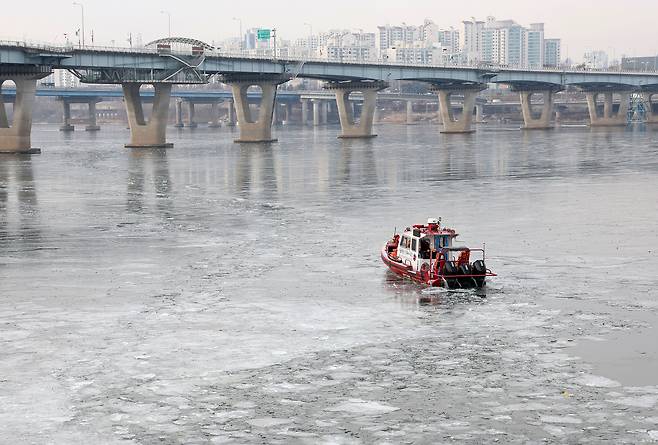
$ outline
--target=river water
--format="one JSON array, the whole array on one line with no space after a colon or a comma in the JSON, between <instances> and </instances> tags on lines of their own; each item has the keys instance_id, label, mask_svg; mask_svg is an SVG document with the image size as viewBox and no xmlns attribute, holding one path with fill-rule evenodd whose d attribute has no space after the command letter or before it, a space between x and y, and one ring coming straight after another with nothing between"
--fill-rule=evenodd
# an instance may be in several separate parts
<instances>
[{"instance_id":1,"label":"river water","mask_svg":"<svg viewBox=\"0 0 658 445\"><path fill-rule=\"evenodd\" d=\"M560 128L552 131L530 131L482 125L473 135L440 135L436 126L380 125L373 140L337 140L338 128L277 128L279 142L269 145L237 145L230 129L169 130L173 150L130 150L122 147L129 137L126 128L106 126L98 133L61 134L55 126L35 126L32 143L44 151L40 156L0 158L0 443L196 444L205 443L359 444L364 443L647 443L658 440L658 132L640 126L621 129ZM396 228L440 216L473 248L486 241L487 266L500 275L490 280L485 294L425 290L388 274L378 252Z\"/></svg>"}]
</instances>

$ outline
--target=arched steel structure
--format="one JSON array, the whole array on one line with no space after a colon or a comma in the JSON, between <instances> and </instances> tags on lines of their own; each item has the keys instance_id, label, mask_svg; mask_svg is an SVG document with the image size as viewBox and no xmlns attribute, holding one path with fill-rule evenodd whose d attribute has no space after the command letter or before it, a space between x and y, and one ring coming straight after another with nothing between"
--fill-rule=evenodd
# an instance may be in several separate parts
<instances>
[{"instance_id":1,"label":"arched steel structure","mask_svg":"<svg viewBox=\"0 0 658 445\"><path fill-rule=\"evenodd\" d=\"M165 38L158 39L148 43L144 46L149 47L157 46L159 44L181 44L193 46L198 46L208 50L214 50L215 48L211 45L199 40L190 38L182 37L167 37Z\"/></svg>"}]
</instances>

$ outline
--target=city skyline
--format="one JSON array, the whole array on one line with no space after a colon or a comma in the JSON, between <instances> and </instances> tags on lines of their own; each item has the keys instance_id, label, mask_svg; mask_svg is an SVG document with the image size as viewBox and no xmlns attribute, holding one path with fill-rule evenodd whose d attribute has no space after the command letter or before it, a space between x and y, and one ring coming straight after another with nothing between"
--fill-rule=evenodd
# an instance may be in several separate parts
<instances>
[{"instance_id":1,"label":"city skyline","mask_svg":"<svg viewBox=\"0 0 658 445\"><path fill-rule=\"evenodd\" d=\"M405 23L411 25L421 24L426 18L435 21L441 28L460 27L462 22L473 17L484 21L489 14L501 20L512 19L525 26L537 22L545 22L547 35L562 39L562 57L581 62L586 51L596 50L605 51L611 59L627 56L654 55L658 52L658 31L653 27L652 18L658 15L658 4L650 4L637 0L617 4L610 2L598 2L596 9L591 7L591 2L558 0L553 2L550 9L527 10L520 1L501 1L493 5L477 0L466 0L457 5L436 5L424 0L417 2L408 11L400 11L393 2L378 2L376 12L371 5L355 4L341 0L332 3L331 14L324 8L297 8L295 4L282 6L256 0L248 5L227 6L208 2L206 6L182 7L180 3L167 0L160 2L144 2L137 5L119 0L109 6L105 3L84 1L87 45L91 43L92 32L95 45L128 46L128 37L131 33L134 40L140 38L145 42L168 35L168 14L171 14L171 34L197 38L212 43L238 36L240 27L244 33L247 28L276 26L281 39L291 40L309 35L311 28L314 34L333 29L361 29L367 32L376 32L379 25ZM32 1L5 7L2 14L8 19L0 38L35 40L64 44L66 33L70 41L76 42L75 31L80 28L80 8L68 2L54 2ZM643 14L627 14L635 6L642 9ZM39 16L31 17L35 9L39 9Z\"/></svg>"}]
</instances>

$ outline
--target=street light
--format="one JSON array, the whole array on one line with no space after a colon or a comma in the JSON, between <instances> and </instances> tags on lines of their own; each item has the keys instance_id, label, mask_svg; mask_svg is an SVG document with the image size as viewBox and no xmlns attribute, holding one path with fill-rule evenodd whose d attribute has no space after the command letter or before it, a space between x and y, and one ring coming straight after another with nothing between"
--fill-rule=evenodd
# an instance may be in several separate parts
<instances>
[{"instance_id":1,"label":"street light","mask_svg":"<svg viewBox=\"0 0 658 445\"><path fill-rule=\"evenodd\" d=\"M239 23L239 37L240 51L242 51L243 47L243 39L242 26L242 22L241 18L233 17L232 20L240 22Z\"/></svg>"},{"instance_id":2,"label":"street light","mask_svg":"<svg viewBox=\"0 0 658 445\"><path fill-rule=\"evenodd\" d=\"M84 5L78 2L71 3L75 6L79 6L81 10L81 30L82 34L81 43L81 47L85 47L85 35L84 14Z\"/></svg>"},{"instance_id":3,"label":"street light","mask_svg":"<svg viewBox=\"0 0 658 445\"><path fill-rule=\"evenodd\" d=\"M169 11L161 10L160 13L162 14L166 14L168 17L168 37L171 38L171 15Z\"/></svg>"}]
</instances>

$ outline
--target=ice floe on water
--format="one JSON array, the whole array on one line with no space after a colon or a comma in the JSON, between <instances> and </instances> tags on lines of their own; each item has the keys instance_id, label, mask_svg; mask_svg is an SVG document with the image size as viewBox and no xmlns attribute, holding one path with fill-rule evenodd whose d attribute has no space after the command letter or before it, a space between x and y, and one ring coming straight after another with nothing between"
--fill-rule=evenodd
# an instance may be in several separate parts
<instances>
[{"instance_id":1,"label":"ice floe on water","mask_svg":"<svg viewBox=\"0 0 658 445\"><path fill-rule=\"evenodd\" d=\"M271 427L291 423L292 421L291 419L287 419L270 417L260 417L262 418L257 418L246 421L252 426L260 428L264 428Z\"/></svg>"},{"instance_id":2,"label":"ice floe on water","mask_svg":"<svg viewBox=\"0 0 658 445\"><path fill-rule=\"evenodd\" d=\"M374 401L369 401L357 399L351 399L327 409L329 411L337 411L355 414L370 415L376 415L388 413L399 410L399 408Z\"/></svg>"},{"instance_id":3,"label":"ice floe on water","mask_svg":"<svg viewBox=\"0 0 658 445\"><path fill-rule=\"evenodd\" d=\"M655 406L658 401L658 395L645 395L641 396L624 397L611 400L615 403L628 406L643 408L651 408Z\"/></svg>"},{"instance_id":4,"label":"ice floe on water","mask_svg":"<svg viewBox=\"0 0 658 445\"><path fill-rule=\"evenodd\" d=\"M577 384L593 387L611 388L620 386L620 383L605 377L596 375L584 374L579 377L575 380Z\"/></svg>"},{"instance_id":5,"label":"ice floe on water","mask_svg":"<svg viewBox=\"0 0 658 445\"><path fill-rule=\"evenodd\" d=\"M543 415L539 417L541 421L546 423L565 424L580 424L584 422L580 419L573 416L565 416L547 415Z\"/></svg>"}]
</instances>

